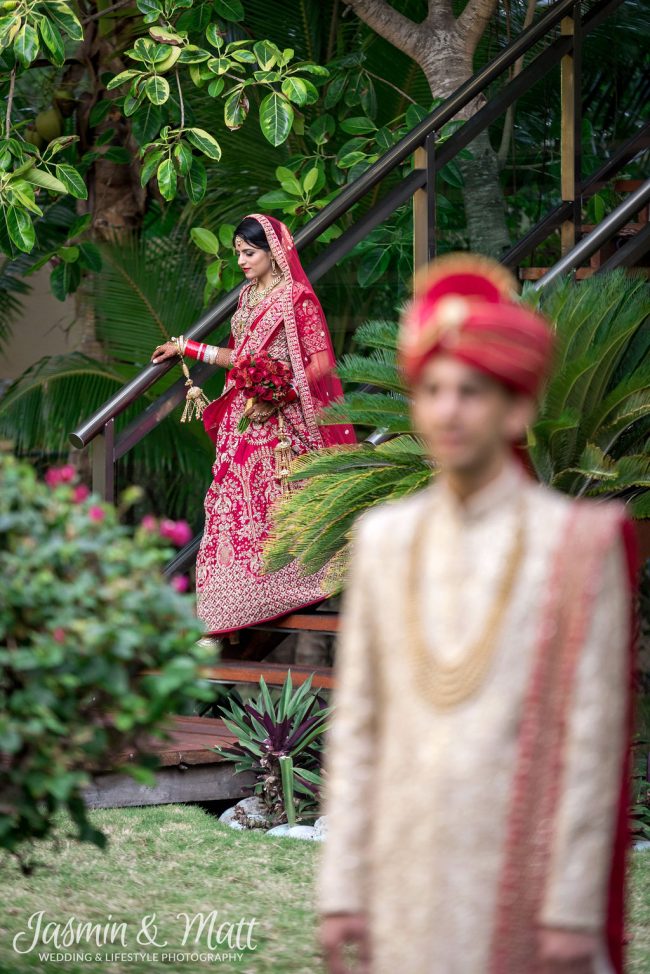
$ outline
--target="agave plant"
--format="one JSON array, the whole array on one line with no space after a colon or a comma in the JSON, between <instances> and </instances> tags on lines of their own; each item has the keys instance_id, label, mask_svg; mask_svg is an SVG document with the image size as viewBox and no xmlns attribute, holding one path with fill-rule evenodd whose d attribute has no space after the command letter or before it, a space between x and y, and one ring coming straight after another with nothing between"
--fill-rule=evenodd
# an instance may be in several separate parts
<instances>
[{"instance_id":1,"label":"agave plant","mask_svg":"<svg viewBox=\"0 0 650 974\"><path fill-rule=\"evenodd\" d=\"M575 285L568 279L541 294L530 291L524 296L555 322L559 355L528 444L532 463L540 480L573 495L623 497L635 517L650 517L650 460L646 446L650 430L650 297L647 282L616 271ZM286 495L277 506L272 531L266 550L267 569L276 570L297 557L309 574L330 562L328 580L335 590L343 587L352 524L360 513L378 503L409 494L428 484L433 472L423 444L412 429L408 400L396 363L397 323L372 321L357 329L356 340L372 349L370 355L348 354L338 368L342 378L349 383L371 383L379 392L350 392L326 411L328 420L353 422L357 426L383 429L394 437L376 447L366 443L306 454L296 459L291 479L302 482L302 490Z\"/></svg>"},{"instance_id":2,"label":"agave plant","mask_svg":"<svg viewBox=\"0 0 650 974\"><path fill-rule=\"evenodd\" d=\"M214 749L235 763L235 772L253 771L257 779L252 793L261 797L276 824L286 820L292 825L296 818L316 817L321 781L320 773L323 737L331 710L320 695L311 692L311 676L294 692L290 670L275 703L264 679L260 678L260 692L256 700L246 703L235 690L226 704L220 708L225 726L235 734L238 743L229 747L218 746Z\"/></svg>"}]
</instances>

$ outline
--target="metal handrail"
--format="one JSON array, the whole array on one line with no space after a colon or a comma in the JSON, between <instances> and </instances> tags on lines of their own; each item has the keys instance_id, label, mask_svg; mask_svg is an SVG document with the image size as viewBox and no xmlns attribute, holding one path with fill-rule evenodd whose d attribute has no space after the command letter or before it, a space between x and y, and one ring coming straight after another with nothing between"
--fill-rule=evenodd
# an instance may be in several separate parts
<instances>
[{"instance_id":1,"label":"metal handrail","mask_svg":"<svg viewBox=\"0 0 650 974\"><path fill-rule=\"evenodd\" d=\"M551 283L561 276L576 269L581 263L595 253L606 240L616 231L626 224L650 199L650 179L647 179L637 190L632 193L597 225L594 230L584 237L553 266L549 271L535 282L532 290L539 290Z\"/></svg>"},{"instance_id":2,"label":"metal handrail","mask_svg":"<svg viewBox=\"0 0 650 974\"><path fill-rule=\"evenodd\" d=\"M576 8L576 0L558 0L538 21L527 29L492 61L461 86L436 109L351 184L295 234L296 245L300 250L313 242L371 189L402 163L435 132L482 92L485 87L502 74ZM171 359L168 364L148 366L124 386L89 418L70 434L71 444L79 449L86 447L103 429L108 422L120 414L175 365ZM236 307L240 285L222 298L187 331L187 337L198 339L204 337L221 324ZM599 11L618 5L623 0L602 0L587 14L593 22L597 19ZM336 240L325 250L336 250Z\"/></svg>"}]
</instances>

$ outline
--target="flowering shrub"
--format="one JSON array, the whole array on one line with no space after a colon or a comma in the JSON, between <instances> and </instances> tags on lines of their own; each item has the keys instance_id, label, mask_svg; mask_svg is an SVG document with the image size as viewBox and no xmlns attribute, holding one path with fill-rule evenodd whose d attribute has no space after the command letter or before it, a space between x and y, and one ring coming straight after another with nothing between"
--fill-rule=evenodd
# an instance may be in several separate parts
<instances>
[{"instance_id":1,"label":"flowering shrub","mask_svg":"<svg viewBox=\"0 0 650 974\"><path fill-rule=\"evenodd\" d=\"M67 807L78 828L78 838L104 846L105 836L89 824L81 791L93 769L111 767L150 785L158 758L139 750L149 736L164 737L167 716L190 706L193 701L211 699L208 684L197 676L199 667L213 661L213 652L197 644L201 631L193 612L193 600L179 593L184 585L166 583L161 570L172 553L169 543L182 544L191 530L184 522L146 520L133 530L120 523L117 511L77 484L74 467L48 471L44 483L38 481L32 467L0 454L0 570L4 594L0 606L0 845L17 855L25 872L31 868L19 853L23 843L49 834L57 808ZM122 499L122 509L139 498L139 490L131 488ZM114 757L126 750L134 753L131 761L119 765Z\"/></svg>"},{"instance_id":2,"label":"flowering shrub","mask_svg":"<svg viewBox=\"0 0 650 974\"><path fill-rule=\"evenodd\" d=\"M245 391L249 399L271 403L276 406L295 401L297 397L297 393L292 383L292 373L289 365L281 360L275 359L266 352L253 353L240 356L231 367L231 375L236 389ZM250 418L244 414L238 425L238 431L243 432L250 424Z\"/></svg>"}]
</instances>

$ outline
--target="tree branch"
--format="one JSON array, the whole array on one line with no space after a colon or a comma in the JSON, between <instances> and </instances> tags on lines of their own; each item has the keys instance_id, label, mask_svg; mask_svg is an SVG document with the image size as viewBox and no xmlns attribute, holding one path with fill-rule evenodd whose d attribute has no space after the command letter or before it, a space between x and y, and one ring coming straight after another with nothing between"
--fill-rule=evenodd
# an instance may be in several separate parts
<instances>
[{"instance_id":1,"label":"tree branch","mask_svg":"<svg viewBox=\"0 0 650 974\"><path fill-rule=\"evenodd\" d=\"M10 79L10 84L7 102L5 124L5 137L8 141L10 137L11 115L16 73L15 65L11 70Z\"/></svg>"},{"instance_id":2,"label":"tree branch","mask_svg":"<svg viewBox=\"0 0 650 974\"><path fill-rule=\"evenodd\" d=\"M496 7L497 0L469 0L458 18L457 23L460 35L465 39L466 50L472 56L478 44Z\"/></svg>"},{"instance_id":3,"label":"tree branch","mask_svg":"<svg viewBox=\"0 0 650 974\"><path fill-rule=\"evenodd\" d=\"M409 56L414 58L418 47L417 41L419 31L416 23L397 11L385 0L343 0L347 5L351 7L358 17L379 35Z\"/></svg>"}]
</instances>

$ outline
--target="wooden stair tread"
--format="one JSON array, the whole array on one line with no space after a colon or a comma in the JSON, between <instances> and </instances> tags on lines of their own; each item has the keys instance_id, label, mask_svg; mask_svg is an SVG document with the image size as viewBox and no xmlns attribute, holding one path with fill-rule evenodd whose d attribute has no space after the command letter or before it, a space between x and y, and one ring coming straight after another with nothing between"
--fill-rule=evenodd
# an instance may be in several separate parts
<instances>
[{"instance_id":1,"label":"wooden stair tread","mask_svg":"<svg viewBox=\"0 0 650 974\"><path fill-rule=\"evenodd\" d=\"M245 628L250 629L301 631L310 631L335 634L339 630L339 613L325 612L311 613L299 612L291 613L277 619L251 626Z\"/></svg>"},{"instance_id":2,"label":"wooden stair tread","mask_svg":"<svg viewBox=\"0 0 650 974\"><path fill-rule=\"evenodd\" d=\"M168 725L170 737L166 741L150 737L144 736L141 750L158 755L162 768L177 765L196 765L222 762L226 760L222 755L210 749L216 745L229 745L236 740L234 734L226 728L222 719L193 716L174 715ZM96 770L109 770L119 763L130 763L134 757L135 751L122 751L110 759L106 767Z\"/></svg>"},{"instance_id":3,"label":"wooden stair tread","mask_svg":"<svg viewBox=\"0 0 650 974\"><path fill-rule=\"evenodd\" d=\"M288 672L291 673L292 684L297 687L303 684L311 675L313 688L332 689L335 685L332 668L328 667L317 667L300 664L286 664L267 662L257 662L234 660L223 660L213 666L201 668L200 673L202 677L213 682L224 683L257 683L262 675L266 683L272 686L283 686Z\"/></svg>"}]
</instances>

